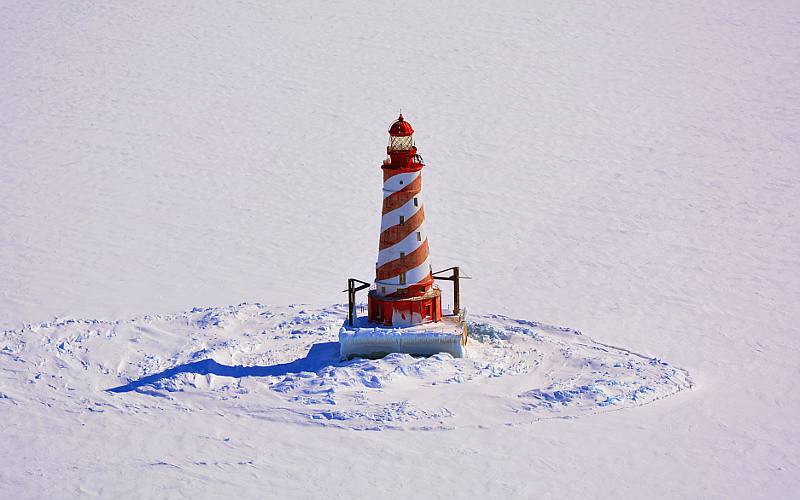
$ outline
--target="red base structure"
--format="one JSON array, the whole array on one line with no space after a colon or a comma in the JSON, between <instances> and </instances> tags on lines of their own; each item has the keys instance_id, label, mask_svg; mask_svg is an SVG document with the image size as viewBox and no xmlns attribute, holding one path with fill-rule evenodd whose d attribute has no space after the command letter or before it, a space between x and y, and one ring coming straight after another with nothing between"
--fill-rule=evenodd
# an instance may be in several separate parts
<instances>
[{"instance_id":1,"label":"red base structure","mask_svg":"<svg viewBox=\"0 0 800 500\"><path fill-rule=\"evenodd\" d=\"M394 327L408 326L441 321L442 312L441 299L441 292L438 288L429 287L425 294L413 297L395 298L378 295L375 290L370 291L368 298L368 318L371 322Z\"/></svg>"}]
</instances>

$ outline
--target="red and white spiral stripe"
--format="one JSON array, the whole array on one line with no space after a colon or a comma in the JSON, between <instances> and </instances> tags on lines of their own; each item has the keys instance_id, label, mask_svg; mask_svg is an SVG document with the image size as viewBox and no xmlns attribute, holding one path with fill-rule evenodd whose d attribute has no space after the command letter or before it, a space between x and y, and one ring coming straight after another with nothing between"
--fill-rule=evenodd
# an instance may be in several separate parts
<instances>
[{"instance_id":1,"label":"red and white spiral stripe","mask_svg":"<svg viewBox=\"0 0 800 500\"><path fill-rule=\"evenodd\" d=\"M416 164L416 171L384 169L384 176L382 221L378 259L376 265L376 292L382 296L409 296L420 295L422 290L427 289L433 281L430 268L428 242L424 221L424 208L421 196L421 164Z\"/></svg>"}]
</instances>

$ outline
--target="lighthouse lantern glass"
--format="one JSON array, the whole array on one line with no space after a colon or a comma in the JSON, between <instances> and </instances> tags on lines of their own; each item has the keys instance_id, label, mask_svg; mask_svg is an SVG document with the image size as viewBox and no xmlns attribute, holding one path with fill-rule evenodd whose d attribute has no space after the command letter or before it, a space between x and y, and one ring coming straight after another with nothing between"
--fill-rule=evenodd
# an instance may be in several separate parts
<instances>
[{"instance_id":1,"label":"lighthouse lantern glass","mask_svg":"<svg viewBox=\"0 0 800 500\"><path fill-rule=\"evenodd\" d=\"M389 148L396 151L411 150L413 147L413 140L412 136L392 136L390 142Z\"/></svg>"}]
</instances>

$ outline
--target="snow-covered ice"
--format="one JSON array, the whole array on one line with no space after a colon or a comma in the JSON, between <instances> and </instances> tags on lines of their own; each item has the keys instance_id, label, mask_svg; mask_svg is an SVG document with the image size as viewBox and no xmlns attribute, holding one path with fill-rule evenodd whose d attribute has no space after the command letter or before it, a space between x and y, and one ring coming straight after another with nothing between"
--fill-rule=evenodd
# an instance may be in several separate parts
<instances>
[{"instance_id":1,"label":"snow-covered ice","mask_svg":"<svg viewBox=\"0 0 800 500\"><path fill-rule=\"evenodd\" d=\"M800 490L799 362L800 358L800 173L800 3L794 0L702 2L393 2L334 3L18 1L0 2L0 332L0 498L274 497L279 498L794 498ZM335 343L346 277L371 281L378 241L381 180L387 126L402 106L425 160L426 223L434 269L457 265L475 279L463 283L462 294L474 322L466 359L390 357L378 361L328 362Z\"/></svg>"},{"instance_id":2,"label":"snow-covered ice","mask_svg":"<svg viewBox=\"0 0 800 500\"><path fill-rule=\"evenodd\" d=\"M345 321L339 331L338 339L341 359L348 359L355 356L376 358L391 353L403 353L426 356L437 354L446 353L456 358L462 358L464 354L463 343L467 325L465 310L459 316L446 316L443 321L403 327L389 327L370 325L367 318L357 318L353 325Z\"/></svg>"},{"instance_id":3,"label":"snow-covered ice","mask_svg":"<svg viewBox=\"0 0 800 500\"><path fill-rule=\"evenodd\" d=\"M456 358L444 353L422 358L396 353L377 360L359 359L340 361L337 330L346 315L345 305L319 309L244 304L225 308L198 308L186 313L112 321L62 319L2 333L0 367L6 375L2 388L7 404L33 407L43 403L53 410L70 413L104 412L118 418L142 413L216 411L234 408L242 417L359 429L441 429L515 424L551 418L571 418L646 404L692 386L685 370L625 350L600 344L576 331L496 316L476 319L470 324L471 336L466 358Z\"/></svg>"}]
</instances>

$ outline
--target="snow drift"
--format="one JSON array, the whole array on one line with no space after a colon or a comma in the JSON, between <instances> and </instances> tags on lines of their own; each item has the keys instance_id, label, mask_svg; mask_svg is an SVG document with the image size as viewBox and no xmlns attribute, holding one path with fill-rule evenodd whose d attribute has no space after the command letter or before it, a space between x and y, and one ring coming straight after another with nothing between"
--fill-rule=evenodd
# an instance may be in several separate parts
<instances>
[{"instance_id":1,"label":"snow drift","mask_svg":"<svg viewBox=\"0 0 800 500\"><path fill-rule=\"evenodd\" d=\"M475 318L468 324L471 340L462 360L443 353L424 358L395 353L377 360L359 359L340 361L337 334L347 311L343 304L320 309L301 306L271 307L255 303L221 308L199 308L180 314L147 316L123 321L61 319L4 332L0 338L0 370L8 375L2 380L2 403L11 407L45 404L53 410L70 413L104 412L110 419L166 409L193 412L236 408L239 413L265 419L360 429L445 429L528 422L550 418L579 417L610 410L640 406L692 386L688 373L661 361L595 342L577 331L494 315ZM472 386L473 394L464 394L464 386Z\"/></svg>"}]
</instances>

